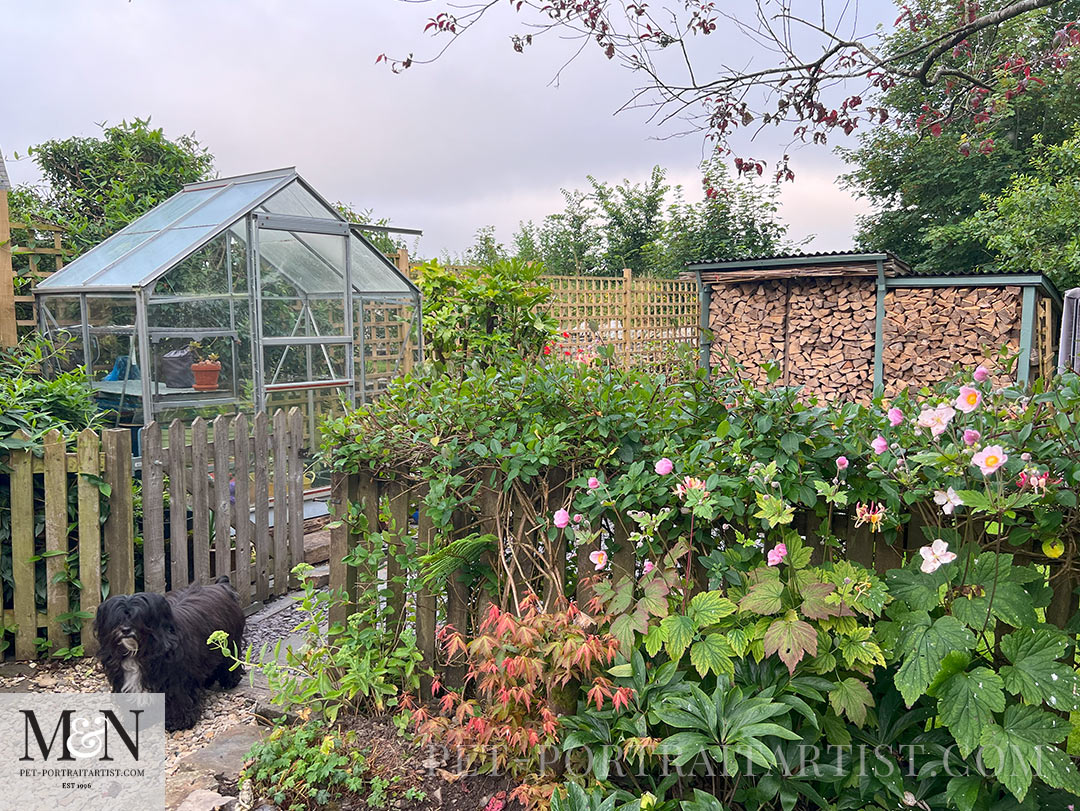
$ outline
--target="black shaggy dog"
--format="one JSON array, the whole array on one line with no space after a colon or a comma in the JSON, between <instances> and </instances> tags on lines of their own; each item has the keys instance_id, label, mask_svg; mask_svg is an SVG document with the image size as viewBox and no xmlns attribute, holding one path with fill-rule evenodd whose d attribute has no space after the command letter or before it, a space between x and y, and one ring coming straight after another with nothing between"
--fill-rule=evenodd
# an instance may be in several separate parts
<instances>
[{"instance_id":1,"label":"black shaggy dog","mask_svg":"<svg viewBox=\"0 0 1080 811\"><path fill-rule=\"evenodd\" d=\"M193 585L186 589L166 594L146 593L111 597L99 606L93 628L100 645L98 656L113 691L119 693L165 693L166 730L190 729L199 718L199 690L216 682L224 689L233 688L243 677L243 668L230 669L230 662L219 651L208 646L207 639L214 631L223 630L228 634L230 646L240 647L245 621L238 595L226 575L210 586Z\"/></svg>"}]
</instances>

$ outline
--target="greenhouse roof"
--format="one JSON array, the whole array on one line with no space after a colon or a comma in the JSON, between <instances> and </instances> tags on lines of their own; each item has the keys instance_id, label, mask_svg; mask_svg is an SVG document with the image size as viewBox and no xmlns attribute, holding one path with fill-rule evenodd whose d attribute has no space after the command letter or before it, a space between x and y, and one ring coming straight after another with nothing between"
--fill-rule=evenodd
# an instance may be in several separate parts
<instances>
[{"instance_id":1,"label":"greenhouse roof","mask_svg":"<svg viewBox=\"0 0 1080 811\"><path fill-rule=\"evenodd\" d=\"M276 213L301 218L347 221L296 173L295 167L219 179L190 184L36 286L42 293L123 291L148 287L169 269L253 211ZM411 294L416 287L356 229L350 230L354 270L352 274L354 287L362 292ZM275 264L292 257L266 257Z\"/></svg>"}]
</instances>

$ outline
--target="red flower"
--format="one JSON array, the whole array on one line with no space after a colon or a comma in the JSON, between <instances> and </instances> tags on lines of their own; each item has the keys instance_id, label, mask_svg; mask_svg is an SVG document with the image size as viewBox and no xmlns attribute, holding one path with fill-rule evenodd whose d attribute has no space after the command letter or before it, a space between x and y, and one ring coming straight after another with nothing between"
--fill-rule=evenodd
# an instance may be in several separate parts
<instances>
[{"instance_id":1,"label":"red flower","mask_svg":"<svg viewBox=\"0 0 1080 811\"><path fill-rule=\"evenodd\" d=\"M543 354L546 355L550 355L552 350L550 345L545 345L543 348Z\"/></svg>"}]
</instances>

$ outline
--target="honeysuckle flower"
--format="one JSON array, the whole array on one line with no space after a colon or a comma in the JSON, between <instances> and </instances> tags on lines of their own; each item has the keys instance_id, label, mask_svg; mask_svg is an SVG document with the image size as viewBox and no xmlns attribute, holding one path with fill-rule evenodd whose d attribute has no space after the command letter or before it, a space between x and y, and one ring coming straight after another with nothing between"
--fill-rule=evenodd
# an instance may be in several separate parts
<instances>
[{"instance_id":1,"label":"honeysuckle flower","mask_svg":"<svg viewBox=\"0 0 1080 811\"><path fill-rule=\"evenodd\" d=\"M593 490L598 489L601 485L600 481L595 477L590 477L588 481L588 489Z\"/></svg>"},{"instance_id":2,"label":"honeysuckle flower","mask_svg":"<svg viewBox=\"0 0 1080 811\"><path fill-rule=\"evenodd\" d=\"M669 475L673 469L673 463L669 458L665 457L656 462L654 468L655 472L659 475Z\"/></svg>"},{"instance_id":3,"label":"honeysuckle flower","mask_svg":"<svg viewBox=\"0 0 1080 811\"><path fill-rule=\"evenodd\" d=\"M969 413L977 409L981 402L981 393L979 390L969 386L961 386L959 392L959 394L955 402L956 408L965 413Z\"/></svg>"},{"instance_id":4,"label":"honeysuckle flower","mask_svg":"<svg viewBox=\"0 0 1080 811\"><path fill-rule=\"evenodd\" d=\"M786 558L788 551L785 543L780 543L767 553L767 561L769 566L778 566Z\"/></svg>"},{"instance_id":5,"label":"honeysuckle flower","mask_svg":"<svg viewBox=\"0 0 1080 811\"><path fill-rule=\"evenodd\" d=\"M643 570L644 574L648 574L654 570L655 566L650 560L646 560L643 565Z\"/></svg>"},{"instance_id":6,"label":"honeysuckle flower","mask_svg":"<svg viewBox=\"0 0 1080 811\"><path fill-rule=\"evenodd\" d=\"M978 443L981 438L981 434L978 430L970 429L965 429L963 436L963 439L966 445L972 446Z\"/></svg>"},{"instance_id":7,"label":"honeysuckle flower","mask_svg":"<svg viewBox=\"0 0 1080 811\"><path fill-rule=\"evenodd\" d=\"M1061 483L1062 479L1058 478L1051 479L1049 471L1040 472L1033 469L1027 469L1022 471L1017 480L1017 488L1024 489L1029 487L1036 492L1040 492L1044 493L1049 485Z\"/></svg>"},{"instance_id":8,"label":"honeysuckle flower","mask_svg":"<svg viewBox=\"0 0 1080 811\"><path fill-rule=\"evenodd\" d=\"M688 492L692 490L700 490L707 495L704 481L687 475L683 480L673 488L673 493L677 495L681 498L685 498Z\"/></svg>"},{"instance_id":9,"label":"honeysuckle flower","mask_svg":"<svg viewBox=\"0 0 1080 811\"><path fill-rule=\"evenodd\" d=\"M974 370L973 377L976 382L984 382L990 378L990 371L985 367L981 365Z\"/></svg>"},{"instance_id":10,"label":"honeysuckle flower","mask_svg":"<svg viewBox=\"0 0 1080 811\"><path fill-rule=\"evenodd\" d=\"M897 407L893 407L888 410L887 415L891 425L895 428L904 422L904 416L902 410Z\"/></svg>"},{"instance_id":11,"label":"honeysuckle flower","mask_svg":"<svg viewBox=\"0 0 1080 811\"><path fill-rule=\"evenodd\" d=\"M947 515L951 515L957 506L963 506L963 502L954 487L950 487L944 491L939 490L935 491L934 498L935 503L942 507L943 512Z\"/></svg>"},{"instance_id":12,"label":"honeysuckle flower","mask_svg":"<svg viewBox=\"0 0 1080 811\"><path fill-rule=\"evenodd\" d=\"M845 470L849 467L849 461L846 456L842 455L836 458L836 466L839 472Z\"/></svg>"},{"instance_id":13,"label":"honeysuckle flower","mask_svg":"<svg viewBox=\"0 0 1080 811\"><path fill-rule=\"evenodd\" d=\"M602 550L597 550L590 553L589 558L590 562L593 563L596 571L604 569L608 561L608 556L606 552Z\"/></svg>"},{"instance_id":14,"label":"honeysuckle flower","mask_svg":"<svg viewBox=\"0 0 1080 811\"><path fill-rule=\"evenodd\" d=\"M921 571L928 574L935 572L941 565L949 563L955 560L957 556L955 553L948 551L948 544L940 538L933 541L931 545L920 548L919 552L923 559L921 566Z\"/></svg>"},{"instance_id":15,"label":"honeysuckle flower","mask_svg":"<svg viewBox=\"0 0 1080 811\"><path fill-rule=\"evenodd\" d=\"M1001 445L991 445L975 453L972 459L972 464L979 467L984 476L988 476L994 473L1003 465L1007 462L1008 458L1007 454Z\"/></svg>"},{"instance_id":16,"label":"honeysuckle flower","mask_svg":"<svg viewBox=\"0 0 1080 811\"><path fill-rule=\"evenodd\" d=\"M556 527L561 528L565 528L571 521L570 515L566 509L560 509L553 515L553 521Z\"/></svg>"},{"instance_id":17,"label":"honeysuckle flower","mask_svg":"<svg viewBox=\"0 0 1080 811\"><path fill-rule=\"evenodd\" d=\"M879 435L872 441L871 446L874 452L879 455L884 453L890 446L883 436Z\"/></svg>"},{"instance_id":18,"label":"honeysuckle flower","mask_svg":"<svg viewBox=\"0 0 1080 811\"><path fill-rule=\"evenodd\" d=\"M1025 462L1030 462L1032 457L1030 453L1026 452L1022 453L1020 458Z\"/></svg>"},{"instance_id":19,"label":"honeysuckle flower","mask_svg":"<svg viewBox=\"0 0 1080 811\"><path fill-rule=\"evenodd\" d=\"M955 409L947 404L942 404L934 408L926 408L920 414L917 420L917 424L921 427L928 428L934 437L940 436L947 428L949 423L955 414Z\"/></svg>"},{"instance_id":20,"label":"honeysuckle flower","mask_svg":"<svg viewBox=\"0 0 1080 811\"><path fill-rule=\"evenodd\" d=\"M864 504L860 502L856 506L856 519L855 526L858 527L867 524L872 532L877 531L881 531L881 525L885 515L885 509L884 505L877 503Z\"/></svg>"}]
</instances>

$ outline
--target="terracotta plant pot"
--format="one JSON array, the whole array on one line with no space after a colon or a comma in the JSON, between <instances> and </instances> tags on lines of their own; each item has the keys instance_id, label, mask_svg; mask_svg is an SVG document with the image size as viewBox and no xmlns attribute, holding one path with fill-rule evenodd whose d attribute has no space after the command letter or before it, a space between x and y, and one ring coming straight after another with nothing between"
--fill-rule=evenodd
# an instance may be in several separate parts
<instances>
[{"instance_id":1,"label":"terracotta plant pot","mask_svg":"<svg viewBox=\"0 0 1080 811\"><path fill-rule=\"evenodd\" d=\"M191 364L191 368L194 378L193 388L197 391L213 391L218 389L218 384L220 372L222 367L220 362L213 362L204 361Z\"/></svg>"}]
</instances>

